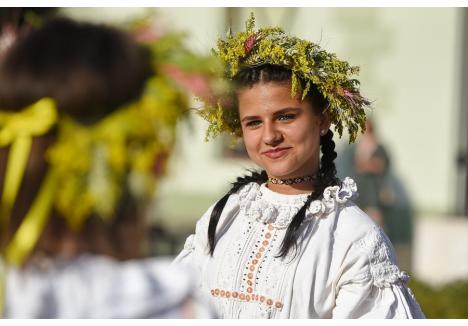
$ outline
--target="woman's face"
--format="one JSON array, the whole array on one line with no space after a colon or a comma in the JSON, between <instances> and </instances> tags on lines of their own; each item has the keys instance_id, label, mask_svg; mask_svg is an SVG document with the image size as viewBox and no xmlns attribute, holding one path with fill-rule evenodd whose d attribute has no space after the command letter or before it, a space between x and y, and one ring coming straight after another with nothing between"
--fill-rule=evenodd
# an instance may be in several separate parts
<instances>
[{"instance_id":1,"label":"woman's face","mask_svg":"<svg viewBox=\"0 0 468 326\"><path fill-rule=\"evenodd\" d=\"M291 97L291 83L268 82L264 83L260 82L249 88L245 88L239 91L238 95L239 111L245 146L249 156L255 163L264 168L269 176L283 179L315 174L319 169L320 146L320 131L329 129L330 123L327 115L318 114L312 107L309 101L302 101L297 97Z\"/></svg>"}]
</instances>

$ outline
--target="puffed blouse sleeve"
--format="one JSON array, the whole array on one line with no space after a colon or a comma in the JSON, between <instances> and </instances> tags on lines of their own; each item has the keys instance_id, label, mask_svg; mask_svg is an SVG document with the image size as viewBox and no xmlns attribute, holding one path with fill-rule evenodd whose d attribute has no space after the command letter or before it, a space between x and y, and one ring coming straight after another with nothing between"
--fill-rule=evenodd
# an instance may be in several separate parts
<instances>
[{"instance_id":1,"label":"puffed blouse sleeve","mask_svg":"<svg viewBox=\"0 0 468 326\"><path fill-rule=\"evenodd\" d=\"M340 276L336 284L336 295L335 306L333 310L333 318L425 318L412 292L408 287L409 276L398 268L393 248L389 240L379 227L375 226L361 238L352 244L347 253L343 262Z\"/></svg>"},{"instance_id":2,"label":"puffed blouse sleeve","mask_svg":"<svg viewBox=\"0 0 468 326\"><path fill-rule=\"evenodd\" d=\"M190 235L186 240L183 249L175 259L172 264L176 265L181 264L198 272L202 273L204 267L210 258L208 239L208 227L210 222L211 214L216 204L213 204L203 215L196 224L195 233ZM231 221L236 217L239 210L239 200L237 194L231 194L228 199L223 209L218 222L216 230L216 234L230 225Z\"/></svg>"},{"instance_id":3,"label":"puffed blouse sleeve","mask_svg":"<svg viewBox=\"0 0 468 326\"><path fill-rule=\"evenodd\" d=\"M204 267L208 263L209 257L209 249L207 235L208 226L212 210L214 206L213 204L203 215L196 224L195 233L187 237L183 249L177 256L172 263L172 266L179 267L191 272L194 282L194 287L192 293L193 299L191 308L194 318L217 318L216 314L209 304L209 299L206 295L207 291L204 291L202 281L201 283Z\"/></svg>"}]
</instances>

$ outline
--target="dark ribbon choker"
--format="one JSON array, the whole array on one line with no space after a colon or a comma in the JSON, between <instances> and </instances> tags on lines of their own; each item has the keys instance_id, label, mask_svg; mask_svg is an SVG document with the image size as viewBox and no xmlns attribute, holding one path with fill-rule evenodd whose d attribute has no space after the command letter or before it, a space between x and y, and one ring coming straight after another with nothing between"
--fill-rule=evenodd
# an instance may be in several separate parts
<instances>
[{"instance_id":1,"label":"dark ribbon choker","mask_svg":"<svg viewBox=\"0 0 468 326\"><path fill-rule=\"evenodd\" d=\"M271 177L268 178L268 182L272 183L273 184L286 185L290 185L295 184L304 183L317 180L317 175L312 175L314 176L306 176L293 178L287 179L279 179Z\"/></svg>"}]
</instances>

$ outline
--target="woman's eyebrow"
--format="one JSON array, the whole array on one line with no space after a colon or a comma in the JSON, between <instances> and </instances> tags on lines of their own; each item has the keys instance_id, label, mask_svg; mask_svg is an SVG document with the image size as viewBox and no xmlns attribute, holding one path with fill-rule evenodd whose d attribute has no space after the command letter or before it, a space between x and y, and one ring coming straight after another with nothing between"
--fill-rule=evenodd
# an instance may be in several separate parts
<instances>
[{"instance_id":1,"label":"woman's eyebrow","mask_svg":"<svg viewBox=\"0 0 468 326\"><path fill-rule=\"evenodd\" d=\"M242 118L241 122L256 120L260 119L260 117L258 116L247 116L243 118Z\"/></svg>"},{"instance_id":2,"label":"woman's eyebrow","mask_svg":"<svg viewBox=\"0 0 468 326\"><path fill-rule=\"evenodd\" d=\"M273 115L277 116L278 115L288 113L298 113L302 109L298 107L287 107L274 112Z\"/></svg>"},{"instance_id":3,"label":"woman's eyebrow","mask_svg":"<svg viewBox=\"0 0 468 326\"><path fill-rule=\"evenodd\" d=\"M282 114L291 113L297 113L301 111L301 108L297 107L286 107L274 112L273 115L273 116L277 116ZM245 117L241 119L241 122L251 121L261 119L260 116L245 116Z\"/></svg>"}]
</instances>

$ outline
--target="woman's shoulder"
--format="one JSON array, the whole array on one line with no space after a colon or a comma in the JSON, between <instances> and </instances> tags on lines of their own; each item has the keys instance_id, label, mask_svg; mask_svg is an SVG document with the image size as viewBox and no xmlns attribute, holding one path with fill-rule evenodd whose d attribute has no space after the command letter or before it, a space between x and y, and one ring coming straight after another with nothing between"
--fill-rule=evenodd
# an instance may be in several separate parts
<instances>
[{"instance_id":1,"label":"woman's shoulder","mask_svg":"<svg viewBox=\"0 0 468 326\"><path fill-rule=\"evenodd\" d=\"M311 206L309 209L312 214L320 215L317 217L328 219L334 226L335 239L345 241L352 243L374 235L376 233L380 234L384 237L386 237L382 230L371 217L357 206L354 201L358 195L358 186L353 179L346 177L341 184L341 186L335 186L326 188L323 195L323 200L312 202Z\"/></svg>"},{"instance_id":2,"label":"woman's shoulder","mask_svg":"<svg viewBox=\"0 0 468 326\"><path fill-rule=\"evenodd\" d=\"M334 205L329 214L325 214L321 217L326 220L323 230L327 232L331 229L332 238L335 244L334 248L342 253L345 257L344 262L351 264L360 261L366 269L368 275L377 287L386 287L396 282L408 280L408 275L398 268L394 249L392 243L379 225L367 214L356 205L353 200L358 194L358 187L351 178L345 178L341 186L331 189L328 193L324 194L324 200L329 199Z\"/></svg>"},{"instance_id":3,"label":"woman's shoulder","mask_svg":"<svg viewBox=\"0 0 468 326\"><path fill-rule=\"evenodd\" d=\"M240 208L240 202L241 202L239 193L245 189L249 188L248 183L235 193L227 195L227 199L224 205L220 209L219 220L217 224L217 230L223 225L230 222L237 214ZM217 209L219 210L216 206L223 200L222 196L221 199L219 199L213 203L211 205L196 222L195 233L188 238L186 242L186 249L192 248L195 235L203 235L199 240L203 242L206 234L207 234L210 223L211 218L213 211Z\"/></svg>"},{"instance_id":4,"label":"woman's shoulder","mask_svg":"<svg viewBox=\"0 0 468 326\"><path fill-rule=\"evenodd\" d=\"M390 240L381 227L367 214L362 210L351 200L347 200L342 206L338 205L335 216L334 238L340 248L344 248L349 255L359 257L365 257L370 267L370 274L378 287L384 287L399 280L407 280L407 274L399 270L394 249ZM355 188L357 192L357 186Z\"/></svg>"},{"instance_id":5,"label":"woman's shoulder","mask_svg":"<svg viewBox=\"0 0 468 326\"><path fill-rule=\"evenodd\" d=\"M340 242L346 244L350 247L355 247L360 251L365 252L370 257L375 256L375 251L383 250L388 253L388 257L391 261L395 261L393 245L381 227L368 215L363 211L354 203L350 203L342 208L337 215L335 234L335 239Z\"/></svg>"},{"instance_id":6,"label":"woman's shoulder","mask_svg":"<svg viewBox=\"0 0 468 326\"><path fill-rule=\"evenodd\" d=\"M357 206L353 201L349 201L338 210L336 216L336 231L341 234L347 235L352 239L358 239L362 237L369 232L378 229L378 226L374 220L366 213Z\"/></svg>"}]
</instances>

